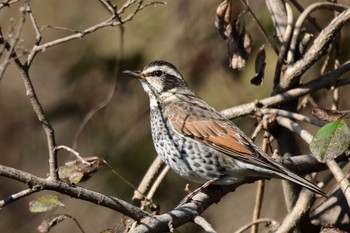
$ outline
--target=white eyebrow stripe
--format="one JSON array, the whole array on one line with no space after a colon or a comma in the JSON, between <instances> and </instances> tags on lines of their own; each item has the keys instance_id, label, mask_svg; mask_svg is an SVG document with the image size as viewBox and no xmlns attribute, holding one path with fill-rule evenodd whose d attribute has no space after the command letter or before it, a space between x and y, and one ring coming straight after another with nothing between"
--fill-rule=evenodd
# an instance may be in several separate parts
<instances>
[{"instance_id":1,"label":"white eyebrow stripe","mask_svg":"<svg viewBox=\"0 0 350 233\"><path fill-rule=\"evenodd\" d=\"M157 70L159 70L163 71L163 72L171 75L176 77L180 79L184 79L182 77L177 71L170 67L163 65L159 65L161 66L153 66L149 67L142 72L143 73L151 73Z\"/></svg>"}]
</instances>

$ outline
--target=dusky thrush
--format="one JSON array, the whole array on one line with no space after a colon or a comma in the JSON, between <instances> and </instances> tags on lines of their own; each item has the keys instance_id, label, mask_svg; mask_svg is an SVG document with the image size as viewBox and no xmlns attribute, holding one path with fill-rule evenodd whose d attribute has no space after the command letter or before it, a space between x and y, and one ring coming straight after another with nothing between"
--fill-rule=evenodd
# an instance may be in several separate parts
<instances>
[{"instance_id":1,"label":"dusky thrush","mask_svg":"<svg viewBox=\"0 0 350 233\"><path fill-rule=\"evenodd\" d=\"M138 78L144 90L148 94L150 101L150 116L152 136L156 151L163 161L177 173L187 179L199 183L204 183L210 181L218 185L226 185L233 184L248 177L259 178L282 178L298 184L316 193L325 196L324 192L317 186L306 179L291 171L281 164L273 160L258 147L231 121L225 117L190 90L184 79L176 67L168 62L159 60L152 62L139 71L124 71L123 73Z\"/></svg>"}]
</instances>

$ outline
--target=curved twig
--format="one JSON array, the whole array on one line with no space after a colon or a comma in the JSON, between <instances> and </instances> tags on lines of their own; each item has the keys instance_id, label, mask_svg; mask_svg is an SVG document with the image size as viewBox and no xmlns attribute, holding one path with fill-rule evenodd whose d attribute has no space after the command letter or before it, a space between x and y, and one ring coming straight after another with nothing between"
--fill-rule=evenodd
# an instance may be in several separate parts
<instances>
[{"instance_id":1,"label":"curved twig","mask_svg":"<svg viewBox=\"0 0 350 233\"><path fill-rule=\"evenodd\" d=\"M350 21L350 9L349 9L342 12L338 17L334 18L330 24L322 31L314 41L312 45L309 49L304 55L303 59L298 60L297 62L287 68L284 75L281 79L279 84L275 87L274 93L278 93L289 88L295 84L299 79L303 73L311 67L323 54L327 50L328 46L346 22Z\"/></svg>"},{"instance_id":2,"label":"curved twig","mask_svg":"<svg viewBox=\"0 0 350 233\"><path fill-rule=\"evenodd\" d=\"M335 3L327 2L320 2L312 4L309 7L304 10L297 20L295 24L295 28L293 32L293 35L291 40L290 47L288 54L287 61L288 64L294 62L294 55L297 45L298 38L302 27L302 25L309 15L313 12L320 9L324 9L335 10L340 12L345 10L349 8L348 7L344 5Z\"/></svg>"},{"instance_id":3,"label":"curved twig","mask_svg":"<svg viewBox=\"0 0 350 233\"><path fill-rule=\"evenodd\" d=\"M251 114L255 112L257 103L265 107L269 107L288 102L299 97L316 91L323 88L328 88L334 86L334 87L346 85L350 83L350 78L346 78L337 80L341 75L349 71L350 71L350 63L349 61L336 70L329 72L321 76L315 80L309 82L301 86L270 97L260 100L230 108L228 108L220 112L229 118L236 118L241 116L245 116Z\"/></svg>"}]
</instances>

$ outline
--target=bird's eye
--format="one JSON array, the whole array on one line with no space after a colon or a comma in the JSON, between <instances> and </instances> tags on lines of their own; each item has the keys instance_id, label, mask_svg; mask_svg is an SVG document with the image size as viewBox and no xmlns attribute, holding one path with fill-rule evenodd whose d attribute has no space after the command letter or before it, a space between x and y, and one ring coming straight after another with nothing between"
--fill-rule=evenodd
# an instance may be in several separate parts
<instances>
[{"instance_id":1,"label":"bird's eye","mask_svg":"<svg viewBox=\"0 0 350 233\"><path fill-rule=\"evenodd\" d=\"M156 70L155 72L154 70L154 75L158 77L162 76L163 74L164 73L160 70Z\"/></svg>"}]
</instances>

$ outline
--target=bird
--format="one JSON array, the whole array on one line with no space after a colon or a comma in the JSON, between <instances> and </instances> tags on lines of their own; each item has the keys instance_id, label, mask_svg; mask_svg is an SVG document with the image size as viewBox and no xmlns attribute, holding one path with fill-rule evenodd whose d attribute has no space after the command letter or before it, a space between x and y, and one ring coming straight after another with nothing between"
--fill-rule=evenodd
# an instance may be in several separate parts
<instances>
[{"instance_id":1,"label":"bird","mask_svg":"<svg viewBox=\"0 0 350 233\"><path fill-rule=\"evenodd\" d=\"M182 75L174 65L166 61L157 60L148 64L140 70L135 71L125 70L123 74L137 78L140 82L150 101L150 117L152 138L155 149L158 154L167 165L178 174L188 180L198 183L205 183L210 182L214 185L231 185L248 178L256 178L261 179L278 178L288 180L325 197L326 195L317 185L295 173L273 159L265 153L231 121L199 97L190 89Z\"/></svg>"}]
</instances>

